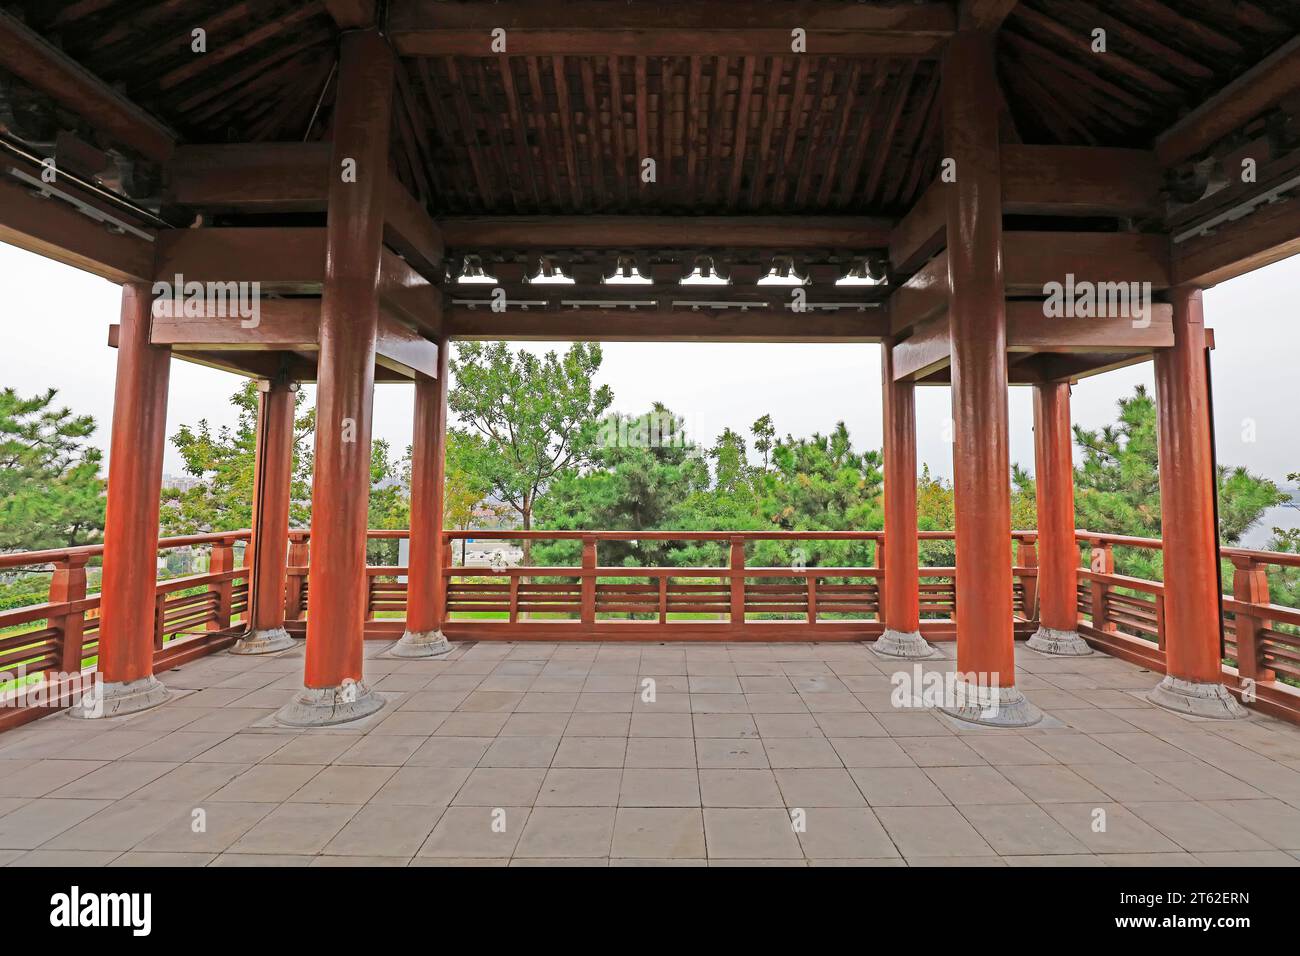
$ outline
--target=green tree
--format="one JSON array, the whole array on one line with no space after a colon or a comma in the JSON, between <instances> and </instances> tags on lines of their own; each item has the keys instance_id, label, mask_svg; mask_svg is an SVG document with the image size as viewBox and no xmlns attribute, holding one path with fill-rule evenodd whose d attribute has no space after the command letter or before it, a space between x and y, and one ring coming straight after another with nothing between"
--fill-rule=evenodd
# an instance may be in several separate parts
<instances>
[{"instance_id":1,"label":"green tree","mask_svg":"<svg viewBox=\"0 0 1300 956\"><path fill-rule=\"evenodd\" d=\"M101 537L104 521L104 483L100 477L102 453L85 443L97 427L92 416L75 416L68 408L54 406L55 388L33 397L20 397L12 387L0 391L0 551L45 549L93 543Z\"/></svg>"},{"instance_id":2,"label":"green tree","mask_svg":"<svg viewBox=\"0 0 1300 956\"><path fill-rule=\"evenodd\" d=\"M1131 395L1118 400L1118 422L1093 431L1075 425L1075 440L1083 452L1083 463L1075 469L1077 526L1093 531L1156 538L1161 536L1156 403L1142 385ZM1269 508L1286 500L1286 496L1272 481L1250 474L1244 467L1219 466L1217 480L1220 541L1225 545L1235 545ZM1158 554L1123 547L1115 551L1117 572L1160 580L1162 563Z\"/></svg>"},{"instance_id":3,"label":"green tree","mask_svg":"<svg viewBox=\"0 0 1300 956\"><path fill-rule=\"evenodd\" d=\"M556 475L545 495L537 500L537 526L555 530L611 529L625 531L682 530L691 522L691 504L695 496L709 488L709 471L704 458L690 444L681 428L681 420L657 402L649 416L612 415L601 433L610 435L639 434L635 424L649 417L659 421L671 420L677 426L668 430L673 440L602 444L592 451L590 465L581 469L570 468ZM639 540L601 542L600 563L607 566L649 566L678 564L683 541ZM534 549L543 565L574 563L580 556L580 541L555 541Z\"/></svg>"},{"instance_id":4,"label":"green tree","mask_svg":"<svg viewBox=\"0 0 1300 956\"><path fill-rule=\"evenodd\" d=\"M574 343L562 357L551 351L541 358L527 351L514 352L504 343L457 343L457 353L450 363L457 382L449 397L449 406L464 425L454 430L465 443L467 465L489 485L493 495L515 510L525 531L532 528L535 503L557 474L587 462L596 440L600 420L613 400L609 386L594 386L593 379L603 359L599 344ZM530 563L531 547L524 541L524 563Z\"/></svg>"},{"instance_id":5,"label":"green tree","mask_svg":"<svg viewBox=\"0 0 1300 956\"><path fill-rule=\"evenodd\" d=\"M238 414L235 425L213 429L205 418L193 426L182 424L170 440L182 457L184 472L202 481L187 490L164 489L160 523L163 534L190 534L243 529L251 527L258 411L258 386L254 380L244 381L230 399ZM291 489L290 526L307 527L310 518L311 440L315 424L315 409L303 409L305 398L300 390L295 399L294 445Z\"/></svg>"}]
</instances>

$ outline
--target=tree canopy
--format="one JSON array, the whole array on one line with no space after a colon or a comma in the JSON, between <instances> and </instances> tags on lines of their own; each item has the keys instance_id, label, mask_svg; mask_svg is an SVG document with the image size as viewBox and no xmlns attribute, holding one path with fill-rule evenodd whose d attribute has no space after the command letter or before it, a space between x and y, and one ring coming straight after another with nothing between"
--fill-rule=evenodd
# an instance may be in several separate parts
<instances>
[{"instance_id":1,"label":"tree canopy","mask_svg":"<svg viewBox=\"0 0 1300 956\"><path fill-rule=\"evenodd\" d=\"M11 387L0 391L0 550L36 550L80 545L99 541L104 525L103 481L100 476L102 452L86 443L97 429L93 416L73 414L70 409L54 405L58 390L52 388L36 396L22 397Z\"/></svg>"}]
</instances>

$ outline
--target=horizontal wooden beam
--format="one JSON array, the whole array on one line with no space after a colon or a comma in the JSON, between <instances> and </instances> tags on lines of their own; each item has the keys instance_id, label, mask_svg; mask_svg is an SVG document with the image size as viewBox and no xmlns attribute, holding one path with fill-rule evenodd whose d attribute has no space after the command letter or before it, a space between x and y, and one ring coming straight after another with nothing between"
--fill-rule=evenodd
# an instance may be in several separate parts
<instances>
[{"instance_id":1,"label":"horizontal wooden beam","mask_svg":"<svg viewBox=\"0 0 1300 956\"><path fill-rule=\"evenodd\" d=\"M945 183L935 180L925 191L891 233L889 241L889 259L892 269L898 273L909 274L915 271L946 245L946 200Z\"/></svg>"},{"instance_id":2,"label":"horizontal wooden beam","mask_svg":"<svg viewBox=\"0 0 1300 956\"><path fill-rule=\"evenodd\" d=\"M1173 283L1208 287L1300 253L1300 197L1283 202L1262 205L1249 215L1222 225L1206 236L1195 236L1173 245L1172 256Z\"/></svg>"},{"instance_id":3,"label":"horizontal wooden beam","mask_svg":"<svg viewBox=\"0 0 1300 956\"><path fill-rule=\"evenodd\" d=\"M317 349L319 342L320 302L319 298L262 298L259 302L255 320L236 316L215 314L211 303L207 303L202 315L184 315L176 316L161 314L157 306L152 320L150 340L152 344L170 346L177 350L248 351Z\"/></svg>"},{"instance_id":4,"label":"horizontal wooden beam","mask_svg":"<svg viewBox=\"0 0 1300 956\"><path fill-rule=\"evenodd\" d=\"M909 337L894 344L892 355L894 381L917 381L951 364L951 334L949 317L945 314L928 320L917 326Z\"/></svg>"},{"instance_id":5,"label":"horizontal wooden beam","mask_svg":"<svg viewBox=\"0 0 1300 956\"><path fill-rule=\"evenodd\" d=\"M385 213L384 240L387 245L401 254L412 267L429 281L441 281L443 273L444 241L440 230L423 206L406 189L396 177L390 176L385 191Z\"/></svg>"},{"instance_id":6,"label":"horizontal wooden beam","mask_svg":"<svg viewBox=\"0 0 1300 956\"><path fill-rule=\"evenodd\" d=\"M327 206L330 153L329 143L243 143L179 147L168 169L167 202L204 211L258 213L281 212L324 212ZM432 282L442 279L443 243L439 228L427 212L394 175L389 177L385 192L385 243L404 257L418 271Z\"/></svg>"},{"instance_id":7,"label":"horizontal wooden beam","mask_svg":"<svg viewBox=\"0 0 1300 956\"><path fill-rule=\"evenodd\" d=\"M0 11L0 66L81 118L112 141L155 161L164 162L171 156L176 137L167 127L7 13Z\"/></svg>"},{"instance_id":8,"label":"horizontal wooden beam","mask_svg":"<svg viewBox=\"0 0 1300 956\"><path fill-rule=\"evenodd\" d=\"M209 303L207 314L174 317L157 314L152 318L151 339L152 344L169 346L177 353L201 353L210 365L213 355L237 352L292 352L303 358L319 350L320 318L320 299L313 297L297 298L267 298L260 301L255 319L216 314ZM433 378L438 375L437 345L391 315L381 310L376 336L376 365L403 378L411 378L416 371ZM257 374L256 369L267 366L245 356L224 358L226 365Z\"/></svg>"},{"instance_id":9,"label":"horizontal wooden beam","mask_svg":"<svg viewBox=\"0 0 1300 956\"><path fill-rule=\"evenodd\" d=\"M1011 231L1003 233L1004 282L1007 294L1044 295L1044 285L1054 282L1064 283L1071 273L1075 281L1140 283L1150 282L1154 291L1170 286L1169 243L1165 235L1132 233Z\"/></svg>"},{"instance_id":10,"label":"horizontal wooden beam","mask_svg":"<svg viewBox=\"0 0 1300 956\"><path fill-rule=\"evenodd\" d=\"M172 281L177 273L187 281L258 281L264 292L318 294L324 279L325 257L325 227L272 227L268 228L230 227L167 230L159 234L154 277L160 281Z\"/></svg>"},{"instance_id":11,"label":"horizontal wooden beam","mask_svg":"<svg viewBox=\"0 0 1300 956\"><path fill-rule=\"evenodd\" d=\"M919 271L893 292L889 300L890 325L893 334L898 335L931 317L946 312L950 290L947 252L943 251L932 259Z\"/></svg>"},{"instance_id":12,"label":"horizontal wooden beam","mask_svg":"<svg viewBox=\"0 0 1300 956\"><path fill-rule=\"evenodd\" d=\"M1049 315L1040 301L1007 301L1006 306L1008 352L1017 353L1125 353L1173 346L1172 305L1161 303L1148 303L1149 313L1131 317L1072 317Z\"/></svg>"},{"instance_id":13,"label":"horizontal wooden beam","mask_svg":"<svg viewBox=\"0 0 1300 956\"><path fill-rule=\"evenodd\" d=\"M785 250L812 248L842 248L865 251L886 246L894 223L888 219L854 216L640 216L596 215L576 216L457 217L437 220L447 247L468 252L491 248L613 248L617 249L664 248L752 247Z\"/></svg>"},{"instance_id":14,"label":"horizontal wooden beam","mask_svg":"<svg viewBox=\"0 0 1300 956\"><path fill-rule=\"evenodd\" d=\"M77 211L72 205L56 198L43 198L19 183L0 176L0 240L24 249L116 282L149 280L152 276L155 251L153 242L132 234L110 232L106 226Z\"/></svg>"},{"instance_id":15,"label":"horizontal wooden beam","mask_svg":"<svg viewBox=\"0 0 1300 956\"><path fill-rule=\"evenodd\" d=\"M1072 216L1155 217L1162 213L1160 197L1163 176L1152 152L1145 150L1066 146L1031 146L1005 143L1000 149L1003 184L1003 211L1008 214Z\"/></svg>"},{"instance_id":16,"label":"horizontal wooden beam","mask_svg":"<svg viewBox=\"0 0 1300 956\"><path fill-rule=\"evenodd\" d=\"M1296 36L1201 104L1156 138L1154 147L1157 160L1162 167L1173 166L1194 157L1300 88L1300 36Z\"/></svg>"},{"instance_id":17,"label":"horizontal wooden beam","mask_svg":"<svg viewBox=\"0 0 1300 956\"><path fill-rule=\"evenodd\" d=\"M558 341L807 342L878 342L889 333L885 310L794 313L788 310L712 310L663 312L599 309L567 309L559 311L494 311L455 305L447 311L443 327L451 338Z\"/></svg>"},{"instance_id":18,"label":"horizontal wooden beam","mask_svg":"<svg viewBox=\"0 0 1300 956\"><path fill-rule=\"evenodd\" d=\"M415 372L434 378L438 377L438 345L390 316L381 313L377 331L376 346L376 364L397 374L413 377Z\"/></svg>"},{"instance_id":19,"label":"horizontal wooden beam","mask_svg":"<svg viewBox=\"0 0 1300 956\"><path fill-rule=\"evenodd\" d=\"M947 3L865 4L811 0L766 4L737 0L697 0L688 4L613 4L596 0L504 0L494 3L445 3L438 0L393 0L389 6L388 33L398 53L408 56L491 56L503 52L512 55L789 55L792 50L792 30L806 30L807 53L815 55L937 56L956 25L952 8ZM504 30L505 50L492 46L496 29Z\"/></svg>"},{"instance_id":20,"label":"horizontal wooden beam","mask_svg":"<svg viewBox=\"0 0 1300 956\"><path fill-rule=\"evenodd\" d=\"M1151 151L1112 148L1004 144L1000 147L1004 213L1014 215L1137 218L1153 218L1161 215L1161 172ZM936 179L892 231L888 242L891 268L905 275L916 270L945 244L946 213L945 190L949 184Z\"/></svg>"},{"instance_id":21,"label":"horizontal wooden beam","mask_svg":"<svg viewBox=\"0 0 1300 956\"><path fill-rule=\"evenodd\" d=\"M216 212L237 211L254 213L322 211L325 207L328 186L329 142L314 143L245 143L178 146L167 168L166 200L172 204Z\"/></svg>"},{"instance_id":22,"label":"horizontal wooden beam","mask_svg":"<svg viewBox=\"0 0 1300 956\"><path fill-rule=\"evenodd\" d=\"M424 334L434 338L441 334L443 319L443 293L398 255L386 249L382 252L378 291L381 308L395 318Z\"/></svg>"}]
</instances>

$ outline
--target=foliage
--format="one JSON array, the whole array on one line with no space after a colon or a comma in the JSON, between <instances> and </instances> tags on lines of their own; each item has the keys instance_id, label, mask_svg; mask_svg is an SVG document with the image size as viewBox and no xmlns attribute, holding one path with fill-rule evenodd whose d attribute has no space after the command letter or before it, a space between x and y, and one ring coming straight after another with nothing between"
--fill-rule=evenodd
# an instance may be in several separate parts
<instances>
[{"instance_id":1,"label":"foliage","mask_svg":"<svg viewBox=\"0 0 1300 956\"><path fill-rule=\"evenodd\" d=\"M449 407L465 424L455 432L461 435L469 468L487 482L494 496L518 512L523 529L531 528L535 504L557 474L587 462L595 443L601 418L613 400L609 386L594 387L593 378L603 360L599 344L574 343L562 357L551 351L541 358L527 351L514 352L504 343L457 343L457 353L450 363L457 382L449 397ZM525 541L525 560L532 551Z\"/></svg>"},{"instance_id":2,"label":"foliage","mask_svg":"<svg viewBox=\"0 0 1300 956\"><path fill-rule=\"evenodd\" d=\"M588 468L567 468L556 475L536 511L539 526L551 530L617 529L626 531L681 530L691 521L690 501L709 488L709 470L702 456L684 440L600 445L592 451ZM686 546L681 542L641 539L600 543L599 562L605 566L678 565L677 556ZM542 565L576 564L580 557L580 541L556 541L537 545L534 554ZM615 415L607 423L607 434L636 434L630 424L643 420L646 416ZM650 415L678 423L671 435L683 435L680 419L657 403Z\"/></svg>"},{"instance_id":3,"label":"foliage","mask_svg":"<svg viewBox=\"0 0 1300 956\"><path fill-rule=\"evenodd\" d=\"M259 396L257 382L248 379L230 398L238 416L234 427L226 426L214 430L204 418L194 426L183 423L170 440L182 457L184 472L202 481L189 489L164 489L160 523L162 535L190 534L243 529L251 527ZM311 464L310 439L315 427L315 409L303 410L304 396L300 391L295 398L294 445L291 486L290 526L305 527L309 524Z\"/></svg>"},{"instance_id":4,"label":"foliage","mask_svg":"<svg viewBox=\"0 0 1300 956\"><path fill-rule=\"evenodd\" d=\"M85 443L97 428L93 416L74 416L68 408L54 406L55 388L31 397L20 397L12 387L0 391L0 551L45 549L92 543L100 539L104 523L104 483L99 476L103 453Z\"/></svg>"},{"instance_id":5,"label":"foliage","mask_svg":"<svg viewBox=\"0 0 1300 956\"><path fill-rule=\"evenodd\" d=\"M1132 396L1120 398L1118 422L1098 430L1074 428L1076 442L1084 452L1083 464L1075 469L1077 525L1088 530L1153 538L1161 537L1161 521L1156 406L1144 387L1139 385ZM1273 481L1250 474L1244 467L1218 467L1217 482L1220 539L1225 546L1235 545L1269 508L1287 499ZM1120 547L1115 550L1116 572L1159 580L1162 576L1161 554Z\"/></svg>"}]
</instances>

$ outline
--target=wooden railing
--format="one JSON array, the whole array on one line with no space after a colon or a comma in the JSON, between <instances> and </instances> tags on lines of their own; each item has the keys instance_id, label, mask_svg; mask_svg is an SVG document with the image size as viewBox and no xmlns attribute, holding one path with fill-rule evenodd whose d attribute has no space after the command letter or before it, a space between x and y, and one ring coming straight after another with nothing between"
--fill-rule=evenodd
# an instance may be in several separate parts
<instances>
[{"instance_id":1,"label":"wooden railing","mask_svg":"<svg viewBox=\"0 0 1300 956\"><path fill-rule=\"evenodd\" d=\"M541 639L659 640L667 636L720 640L863 640L881 634L881 585L887 570L880 565L882 532L691 532L531 531L445 531L445 633L456 639ZM455 566L452 560L462 539L505 542L574 542L573 564L517 566ZM403 567L387 563L368 567L367 637L380 640L401 634L408 590ZM634 566L601 564L602 544L636 542L674 543L714 551L718 562L705 566ZM955 567L919 567L923 634L940 640L954 637ZM1034 532L1015 532L1014 602L1019 632L1031 632L1036 609L1037 575ZM293 531L291 537L287 603L290 632L303 633L308 604L309 532ZM810 566L798 556L818 544L862 545L870 560L849 566ZM763 545L785 549L792 559L784 565L755 566L746 554ZM370 531L371 544L408 537L407 531ZM952 541L953 532L920 532L921 541Z\"/></svg>"},{"instance_id":2,"label":"wooden railing","mask_svg":"<svg viewBox=\"0 0 1300 956\"><path fill-rule=\"evenodd\" d=\"M445 632L454 639L597 640L866 640L882 632L883 532L622 532L493 530L445 532ZM1224 547L1223 647L1225 681L1263 710L1300 721L1300 609L1270 603L1269 574L1300 574L1300 555ZM0 574L23 569L50 577L47 600L0 612L0 671L12 677L20 668L29 680L93 667L98 649L99 597L87 584L103 546L0 555ZM209 571L158 581L154 619L155 666L159 671L232 643L248 606L248 569L235 563L251 535L244 531L162 539L160 553L182 548L208 547ZM1164 588L1159 580L1115 573L1117 548L1157 556L1161 540L1078 531L1082 553L1078 594L1079 630L1095 647L1161 672L1164 668ZM408 585L394 543L410 536L406 530L369 531L372 551L387 553L368 569L366 638L391 640L403 631ZM509 567L453 564L460 540L571 544L571 563ZM956 567L919 567L921 630L931 641L954 638ZM1014 532L1014 626L1019 637L1033 632L1037 616L1036 532ZM310 533L291 531L285 599L287 628L302 635L309 606ZM688 546L717 559L692 566L600 564L613 545L639 541ZM862 561L819 565L805 559L820 544L854 552ZM36 716L14 708L0 708L0 729ZM952 541L953 532L920 532L921 542ZM0 684L0 694L13 694L13 680ZM778 551L791 560L775 565L770 556ZM768 563L755 563L755 551L768 555Z\"/></svg>"},{"instance_id":3,"label":"wooden railing","mask_svg":"<svg viewBox=\"0 0 1300 956\"><path fill-rule=\"evenodd\" d=\"M1270 602L1269 572L1300 574L1300 554L1223 547L1220 551L1223 567L1222 626L1225 681L1264 711L1300 720L1300 609ZM1125 549L1153 557L1162 551L1162 540L1078 531L1076 536L1088 565L1079 572L1079 630L1091 643L1113 654L1163 672L1165 666L1164 586L1160 581L1116 573L1115 549Z\"/></svg>"},{"instance_id":4,"label":"wooden railing","mask_svg":"<svg viewBox=\"0 0 1300 956\"><path fill-rule=\"evenodd\" d=\"M32 680L53 682L94 667L98 652L100 594L89 587L104 546L92 546L0 554L0 575L22 574L49 580L46 601L0 612L0 730L40 716L44 709L11 706L20 684ZM236 565L238 551L245 551L251 534L244 531L166 538L159 541L159 553L201 547L208 549L208 571L165 579L156 584L153 639L155 670L163 670L228 645L235 639L239 618L246 613L248 597L247 569Z\"/></svg>"}]
</instances>

